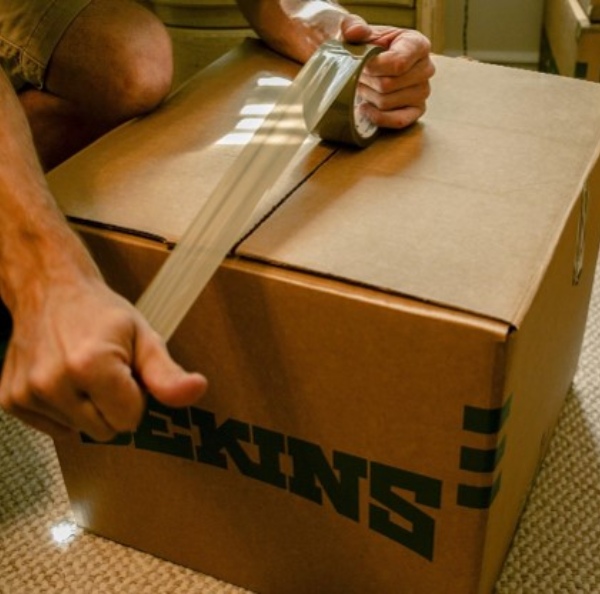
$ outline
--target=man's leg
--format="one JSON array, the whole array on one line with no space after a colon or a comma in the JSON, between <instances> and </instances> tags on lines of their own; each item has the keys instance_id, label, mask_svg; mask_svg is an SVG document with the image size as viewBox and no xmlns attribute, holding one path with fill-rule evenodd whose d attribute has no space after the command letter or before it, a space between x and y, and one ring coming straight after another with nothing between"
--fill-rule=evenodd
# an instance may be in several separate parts
<instances>
[{"instance_id":1,"label":"man's leg","mask_svg":"<svg viewBox=\"0 0 600 594\"><path fill-rule=\"evenodd\" d=\"M46 170L55 166L112 128L126 120L149 111L158 105L170 90L172 75L172 51L168 33L155 16L132 0L94 0L78 16L68 28L56 47L49 64L43 90L29 88L18 94L28 117L40 159Z\"/></svg>"}]
</instances>

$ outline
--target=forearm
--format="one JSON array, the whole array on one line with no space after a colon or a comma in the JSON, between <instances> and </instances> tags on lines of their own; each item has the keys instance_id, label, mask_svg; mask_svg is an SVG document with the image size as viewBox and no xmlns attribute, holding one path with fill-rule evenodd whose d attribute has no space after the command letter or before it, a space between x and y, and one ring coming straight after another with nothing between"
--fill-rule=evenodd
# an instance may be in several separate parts
<instances>
[{"instance_id":1,"label":"forearm","mask_svg":"<svg viewBox=\"0 0 600 594\"><path fill-rule=\"evenodd\" d=\"M3 71L0 68L0 229L0 295L12 312L17 304L17 297L50 280L49 276L66 279L82 275L97 275L96 269L80 241L70 229L55 204L38 161L27 121L18 99Z\"/></svg>"},{"instance_id":2,"label":"forearm","mask_svg":"<svg viewBox=\"0 0 600 594\"><path fill-rule=\"evenodd\" d=\"M316 0L237 0L240 8L256 32L275 50L297 61L305 62L320 44L328 39L340 37L340 23L347 11L334 1Z\"/></svg>"}]
</instances>

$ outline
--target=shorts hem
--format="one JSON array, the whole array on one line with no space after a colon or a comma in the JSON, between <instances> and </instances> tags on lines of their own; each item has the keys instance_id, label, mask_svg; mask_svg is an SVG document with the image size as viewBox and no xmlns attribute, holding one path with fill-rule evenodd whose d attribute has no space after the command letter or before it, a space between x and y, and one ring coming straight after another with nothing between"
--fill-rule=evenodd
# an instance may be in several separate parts
<instances>
[{"instance_id":1,"label":"shorts hem","mask_svg":"<svg viewBox=\"0 0 600 594\"><path fill-rule=\"evenodd\" d=\"M23 34L21 39L0 39L0 44L9 47L18 54L16 63L8 73L12 81L22 84L27 83L41 89L44 85L47 67L56 47L66 31L81 11L89 5L92 0L54 0L38 11L39 17L36 23L31 22L31 31Z\"/></svg>"}]
</instances>

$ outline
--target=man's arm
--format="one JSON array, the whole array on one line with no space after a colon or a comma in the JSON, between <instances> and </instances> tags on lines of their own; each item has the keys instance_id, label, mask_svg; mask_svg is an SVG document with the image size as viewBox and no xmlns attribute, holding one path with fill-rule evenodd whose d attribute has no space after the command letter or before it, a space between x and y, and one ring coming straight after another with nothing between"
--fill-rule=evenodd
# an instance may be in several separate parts
<instances>
[{"instance_id":1,"label":"man's arm","mask_svg":"<svg viewBox=\"0 0 600 594\"><path fill-rule=\"evenodd\" d=\"M352 43L373 43L381 46L386 50L371 60L364 71L359 91L368 102L362 108L373 123L381 127L402 128L414 123L425 111L430 89L429 81L435 71L430 55L430 41L417 31L384 26L369 25L361 17L351 14L335 1L315 0L238 0L238 5L254 29L274 50L300 62L305 62L320 44L329 39L338 39Z\"/></svg>"},{"instance_id":2,"label":"man's arm","mask_svg":"<svg viewBox=\"0 0 600 594\"><path fill-rule=\"evenodd\" d=\"M76 234L69 227L55 204L38 161L28 124L20 103L4 72L0 69L0 295L12 314L13 332L0 379L0 407L27 423L56 437L81 430L100 440L111 439L118 431L134 430L142 414L145 388L170 405L186 405L196 400L205 389L206 380L198 374L187 374L170 359L163 343L132 305L108 289L90 256Z\"/></svg>"},{"instance_id":3,"label":"man's arm","mask_svg":"<svg viewBox=\"0 0 600 594\"><path fill-rule=\"evenodd\" d=\"M276 51L303 64L323 42L329 39L341 38L341 21L349 13L336 2L320 0L238 0L238 5L246 18L260 37Z\"/></svg>"}]
</instances>

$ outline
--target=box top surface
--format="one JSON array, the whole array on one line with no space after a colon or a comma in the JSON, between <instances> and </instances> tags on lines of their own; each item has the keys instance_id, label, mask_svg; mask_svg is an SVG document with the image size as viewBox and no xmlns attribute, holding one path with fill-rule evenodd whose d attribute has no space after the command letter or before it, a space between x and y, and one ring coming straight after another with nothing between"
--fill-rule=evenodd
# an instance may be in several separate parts
<instances>
[{"instance_id":1,"label":"box top surface","mask_svg":"<svg viewBox=\"0 0 600 594\"><path fill-rule=\"evenodd\" d=\"M400 134L384 136L363 152L339 151L242 244L237 253L342 278L517 323L550 256L563 226L597 153L600 130L600 87L551 76L439 57L427 113L420 124Z\"/></svg>"},{"instance_id":2,"label":"box top surface","mask_svg":"<svg viewBox=\"0 0 600 594\"><path fill-rule=\"evenodd\" d=\"M193 217L240 154L244 139L249 133L243 127L250 119L243 114L248 105L272 100L277 87L257 86L261 78L278 76L291 79L299 69L297 65L277 57L259 44L249 41L221 59L216 67L209 67L174 93L161 108L149 115L127 123L111 132L48 174L48 181L62 210L69 216L106 226L120 228L168 242L176 242L184 233ZM252 221L262 218L279 196L285 196L309 174L312 169L334 151L323 146L312 151L290 172L285 176L259 206Z\"/></svg>"},{"instance_id":3,"label":"box top surface","mask_svg":"<svg viewBox=\"0 0 600 594\"><path fill-rule=\"evenodd\" d=\"M354 151L321 145L308 149L258 207L247 229L256 228L235 250L238 255L364 285L519 325L586 178L597 157L600 144L600 87L591 83L438 56L427 113L420 123L401 133L386 133L365 151ZM152 115L117 129L49 174L49 182L63 210L72 217L174 241L182 235L194 214L242 149L236 144L218 143L232 131L259 75L271 73L292 77L297 67L251 42L200 74Z\"/></svg>"}]
</instances>

